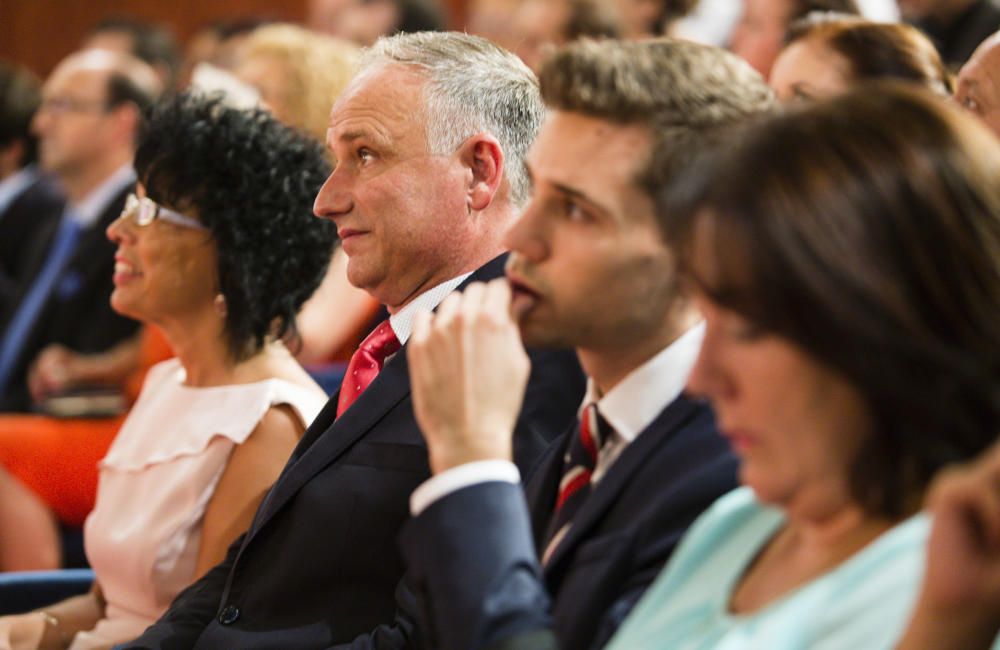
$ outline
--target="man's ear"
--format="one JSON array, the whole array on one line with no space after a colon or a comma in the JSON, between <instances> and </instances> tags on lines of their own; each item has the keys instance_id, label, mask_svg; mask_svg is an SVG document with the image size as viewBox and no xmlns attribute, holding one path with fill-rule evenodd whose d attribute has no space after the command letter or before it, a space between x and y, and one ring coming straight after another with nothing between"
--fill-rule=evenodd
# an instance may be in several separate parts
<instances>
[{"instance_id":1,"label":"man's ear","mask_svg":"<svg viewBox=\"0 0 1000 650\"><path fill-rule=\"evenodd\" d=\"M470 210L481 211L488 207L494 199L503 181L505 160L503 150L494 136L484 132L468 138L459 148L459 157L464 166L471 172L469 185L467 191L467 202Z\"/></svg>"},{"instance_id":2,"label":"man's ear","mask_svg":"<svg viewBox=\"0 0 1000 650\"><path fill-rule=\"evenodd\" d=\"M132 146L136 140L142 117L141 111L138 106L131 102L124 102L119 105L112 108L110 116L113 122L113 131L115 140Z\"/></svg>"}]
</instances>

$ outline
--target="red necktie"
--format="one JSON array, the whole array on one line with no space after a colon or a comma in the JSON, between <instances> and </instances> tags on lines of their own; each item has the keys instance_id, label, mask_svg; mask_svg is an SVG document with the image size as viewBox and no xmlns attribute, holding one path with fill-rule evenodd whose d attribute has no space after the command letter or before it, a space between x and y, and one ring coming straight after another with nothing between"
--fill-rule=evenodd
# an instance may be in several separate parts
<instances>
[{"instance_id":1,"label":"red necktie","mask_svg":"<svg viewBox=\"0 0 1000 650\"><path fill-rule=\"evenodd\" d=\"M383 366L386 358L400 349L401 345L391 327L389 320L385 320L364 340L352 356L342 383L338 401L337 416L340 417L354 402L375 378Z\"/></svg>"},{"instance_id":2,"label":"red necktie","mask_svg":"<svg viewBox=\"0 0 1000 650\"><path fill-rule=\"evenodd\" d=\"M611 428L598 411L596 403L590 403L583 410L577 433L570 442L564 460L564 468L554 514L549 526L548 539L543 556L543 564L547 562L552 553L559 544L569 527L575 514L589 495L591 490L591 479L601 447L608 438Z\"/></svg>"}]
</instances>

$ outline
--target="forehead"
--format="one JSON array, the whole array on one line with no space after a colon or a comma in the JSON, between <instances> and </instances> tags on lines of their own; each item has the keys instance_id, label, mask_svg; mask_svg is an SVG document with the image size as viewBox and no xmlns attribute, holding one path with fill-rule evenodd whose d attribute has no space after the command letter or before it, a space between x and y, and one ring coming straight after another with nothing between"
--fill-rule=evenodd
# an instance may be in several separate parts
<instances>
[{"instance_id":1,"label":"forehead","mask_svg":"<svg viewBox=\"0 0 1000 650\"><path fill-rule=\"evenodd\" d=\"M46 95L69 93L91 96L97 98L102 97L106 89L109 73L107 69L85 65L74 62L68 62L57 67L46 81L43 91Z\"/></svg>"},{"instance_id":2,"label":"forehead","mask_svg":"<svg viewBox=\"0 0 1000 650\"><path fill-rule=\"evenodd\" d=\"M636 174L650 156L652 135L646 127L638 125L621 125L599 118L563 111L550 111L528 156L536 183L552 182L572 187L588 193L603 189L636 187Z\"/></svg>"},{"instance_id":3,"label":"forehead","mask_svg":"<svg viewBox=\"0 0 1000 650\"><path fill-rule=\"evenodd\" d=\"M413 69L399 64L378 64L354 78L331 111L328 136L331 142L363 135L390 140L401 139L412 134L423 135L426 131L423 92L427 78Z\"/></svg>"},{"instance_id":4,"label":"forehead","mask_svg":"<svg viewBox=\"0 0 1000 650\"><path fill-rule=\"evenodd\" d=\"M979 91L1000 94L1000 41L996 41L993 46L975 55L961 70L959 74L959 83L965 85L972 84L976 86Z\"/></svg>"}]
</instances>

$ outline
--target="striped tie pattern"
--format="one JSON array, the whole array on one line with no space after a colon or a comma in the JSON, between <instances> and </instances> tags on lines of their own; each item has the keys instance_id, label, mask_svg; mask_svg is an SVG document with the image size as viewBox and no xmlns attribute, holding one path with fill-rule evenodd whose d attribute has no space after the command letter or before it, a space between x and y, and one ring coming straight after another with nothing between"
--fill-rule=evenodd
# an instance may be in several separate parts
<instances>
[{"instance_id":1,"label":"striped tie pattern","mask_svg":"<svg viewBox=\"0 0 1000 650\"><path fill-rule=\"evenodd\" d=\"M560 484L554 514L548 529L548 542L542 558L543 563L547 563L553 552L562 540L570 526L573 517L591 492L591 480L599 452L612 429L598 411L596 403L590 403L583 410L576 435L571 440L564 458L564 469Z\"/></svg>"}]
</instances>

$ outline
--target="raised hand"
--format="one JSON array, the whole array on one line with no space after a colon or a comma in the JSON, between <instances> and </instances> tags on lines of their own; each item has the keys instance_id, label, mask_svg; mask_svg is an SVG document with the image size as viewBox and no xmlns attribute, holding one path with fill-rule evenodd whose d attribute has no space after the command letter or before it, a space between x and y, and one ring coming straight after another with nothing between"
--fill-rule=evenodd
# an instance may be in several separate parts
<instances>
[{"instance_id":1,"label":"raised hand","mask_svg":"<svg viewBox=\"0 0 1000 650\"><path fill-rule=\"evenodd\" d=\"M530 364L521 342L517 326L510 314L511 293L505 278L485 284L471 284L463 294L452 294L442 302L435 315L425 312L417 315L407 352L415 414L428 445L431 468L436 473L473 461L511 458L511 438L524 395Z\"/></svg>"},{"instance_id":2,"label":"raised hand","mask_svg":"<svg viewBox=\"0 0 1000 650\"><path fill-rule=\"evenodd\" d=\"M1000 445L995 445L976 461L943 471L932 484L926 506L934 519L928 545L925 577L915 614L900 650L933 649L937 650L989 648L1000 627Z\"/></svg>"}]
</instances>

